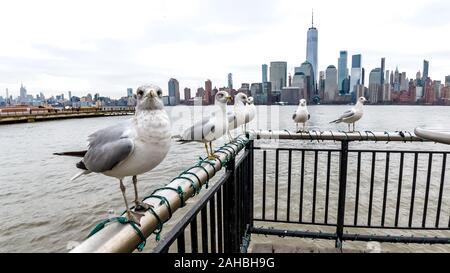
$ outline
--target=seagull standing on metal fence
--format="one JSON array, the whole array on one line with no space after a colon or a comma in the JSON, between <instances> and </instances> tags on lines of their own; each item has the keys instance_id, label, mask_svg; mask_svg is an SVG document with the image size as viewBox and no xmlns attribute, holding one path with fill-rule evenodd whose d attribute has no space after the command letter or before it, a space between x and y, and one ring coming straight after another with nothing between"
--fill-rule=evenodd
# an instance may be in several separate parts
<instances>
[{"instance_id":1,"label":"seagull standing on metal fence","mask_svg":"<svg viewBox=\"0 0 450 273\"><path fill-rule=\"evenodd\" d=\"M228 119L226 113L226 107L228 102L232 100L231 96L225 91L219 91L215 96L215 109L214 113L210 116L204 118L185 130L178 141L183 143L194 142L203 142L207 153L207 157L209 160L213 160L217 158L213 153L212 144L213 141L221 138L228 130ZM208 142L209 144L209 151L208 148Z\"/></svg>"},{"instance_id":2,"label":"seagull standing on metal fence","mask_svg":"<svg viewBox=\"0 0 450 273\"><path fill-rule=\"evenodd\" d=\"M296 124L296 132L299 132L298 127L298 123L303 123L303 127L302 131L304 132L305 130L306 124L309 119L310 121L310 115L307 108L307 104L305 99L301 99L299 102L299 105L296 111L292 117Z\"/></svg>"},{"instance_id":3,"label":"seagull standing on metal fence","mask_svg":"<svg viewBox=\"0 0 450 273\"><path fill-rule=\"evenodd\" d=\"M363 106L366 101L367 103L367 101L364 97L360 97L357 102L355 106L349 110L348 110L342 114L340 118L329 123L339 123L343 122L348 124L348 131L350 132L355 132L355 122L361 119L363 115ZM351 131L350 126L352 123L353 125L353 131Z\"/></svg>"},{"instance_id":4,"label":"seagull standing on metal fence","mask_svg":"<svg viewBox=\"0 0 450 273\"><path fill-rule=\"evenodd\" d=\"M55 155L76 156L84 158L76 164L76 167L83 170L71 179L74 180L81 176L94 172L117 178L120 180L120 186L126 207L128 219L140 225L140 219L144 214L136 212L148 210L151 206L138 200L137 179L137 175L145 173L151 170L161 163L169 151L171 140L170 118L164 109L164 105L162 101L162 90L158 86L152 85L141 86L137 90L137 100L135 116L133 118L98 131L88 137L89 147L87 151L75 152L55 153ZM131 211L128 206L123 179L128 176L132 176L135 193L135 210Z\"/></svg>"}]
</instances>

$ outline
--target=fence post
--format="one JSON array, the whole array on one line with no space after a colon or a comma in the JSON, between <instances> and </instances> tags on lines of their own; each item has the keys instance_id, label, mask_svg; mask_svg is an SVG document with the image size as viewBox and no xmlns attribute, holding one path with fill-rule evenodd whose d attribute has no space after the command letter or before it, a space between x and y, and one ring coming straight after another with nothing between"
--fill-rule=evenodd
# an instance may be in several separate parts
<instances>
[{"instance_id":1,"label":"fence post","mask_svg":"<svg viewBox=\"0 0 450 273\"><path fill-rule=\"evenodd\" d=\"M345 214L346 196L347 171L348 163L348 145L349 141L345 140L341 142L340 162L339 173L339 193L338 202L337 223L336 236L337 234L336 243L336 248L342 248L342 241L343 235Z\"/></svg>"},{"instance_id":2,"label":"fence post","mask_svg":"<svg viewBox=\"0 0 450 273\"><path fill-rule=\"evenodd\" d=\"M239 246L237 220L236 188L236 186L235 157L232 160L228 161L226 171L231 173L228 179L224 184L223 189L223 195L224 203L223 208L224 234L224 253L235 253L239 251Z\"/></svg>"}]
</instances>

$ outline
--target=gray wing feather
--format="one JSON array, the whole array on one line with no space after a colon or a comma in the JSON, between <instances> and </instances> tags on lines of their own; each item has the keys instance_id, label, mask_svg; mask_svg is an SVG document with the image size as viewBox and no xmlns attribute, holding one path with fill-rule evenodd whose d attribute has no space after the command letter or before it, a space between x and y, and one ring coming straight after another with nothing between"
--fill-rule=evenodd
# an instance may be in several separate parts
<instances>
[{"instance_id":1,"label":"gray wing feather","mask_svg":"<svg viewBox=\"0 0 450 273\"><path fill-rule=\"evenodd\" d=\"M133 150L134 145L132 140L130 139L124 134L127 130L132 121L128 120L118 124L98 131L88 137L89 144L89 148L83 160L88 170L95 172L104 172L112 169L119 163L127 158Z\"/></svg>"},{"instance_id":2,"label":"gray wing feather","mask_svg":"<svg viewBox=\"0 0 450 273\"><path fill-rule=\"evenodd\" d=\"M354 115L356 113L352 110L347 110L349 111L344 112L339 119L343 119L348 118Z\"/></svg>"},{"instance_id":3,"label":"gray wing feather","mask_svg":"<svg viewBox=\"0 0 450 273\"><path fill-rule=\"evenodd\" d=\"M182 138L186 141L201 141L205 136L207 134L210 132L214 132L215 127L213 123L209 117L204 117L202 120L197 122L193 125L185 130Z\"/></svg>"}]
</instances>

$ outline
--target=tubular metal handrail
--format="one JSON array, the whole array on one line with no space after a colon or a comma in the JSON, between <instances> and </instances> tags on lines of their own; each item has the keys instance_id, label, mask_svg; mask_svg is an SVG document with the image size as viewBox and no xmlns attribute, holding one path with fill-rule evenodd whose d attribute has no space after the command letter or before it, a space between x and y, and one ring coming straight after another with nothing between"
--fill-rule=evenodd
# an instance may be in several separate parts
<instances>
[{"instance_id":1,"label":"tubular metal handrail","mask_svg":"<svg viewBox=\"0 0 450 273\"><path fill-rule=\"evenodd\" d=\"M291 132L286 130L282 131L260 130L253 130L252 133L256 139L272 139L295 140L306 140L315 141L313 140L324 141L328 140L333 141L370 141L403 142L429 142L429 140L422 139L411 133L406 131L398 132L374 132L370 131L358 132L347 132L341 131L337 132L329 131L325 131L319 132L315 131L299 132Z\"/></svg>"},{"instance_id":2,"label":"tubular metal handrail","mask_svg":"<svg viewBox=\"0 0 450 273\"><path fill-rule=\"evenodd\" d=\"M212 161L204 161L190 169L190 172L182 174L176 178L164 188L158 191L158 195L167 199L170 204L171 211L165 204L161 204L160 200L156 198L149 198L143 201L155 208L153 210L158 217L147 211L140 221L141 225L140 229L143 235L147 238L156 230L158 229L159 221L164 222L170 218L170 214L182 207L183 202L194 196L197 188L201 188L211 178L224 167L223 163L233 159L245 146L248 140L245 136L240 136L227 145L230 149L219 149L216 153L219 159ZM92 236L87 239L71 251L72 253L89 252L109 252L113 253L122 252L131 252L135 250L141 239L131 225L125 225L115 222L109 224ZM168 188L179 189L183 192L184 200L181 199L179 194ZM189 181L198 182L202 183L197 187L193 187Z\"/></svg>"}]
</instances>

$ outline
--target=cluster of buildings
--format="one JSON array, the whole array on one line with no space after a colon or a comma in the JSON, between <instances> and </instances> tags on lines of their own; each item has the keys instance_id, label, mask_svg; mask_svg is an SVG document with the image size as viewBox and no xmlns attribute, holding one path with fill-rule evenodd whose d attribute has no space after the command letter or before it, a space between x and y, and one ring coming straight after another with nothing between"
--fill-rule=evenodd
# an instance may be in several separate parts
<instances>
[{"instance_id":1,"label":"cluster of buildings","mask_svg":"<svg viewBox=\"0 0 450 273\"><path fill-rule=\"evenodd\" d=\"M67 97L63 93L59 95L53 96L46 98L42 92L34 96L29 94L28 93L26 87L22 84L20 88L20 95L15 98L9 94L9 90L7 88L5 97L0 96L0 107L17 106L30 106L41 107L64 108L105 107L124 106L135 106L136 101L133 95L133 88L127 88L127 96L122 97L119 99L112 99L109 97L100 96L98 92L93 95L89 93L83 97L73 96L71 91L67 91Z\"/></svg>"},{"instance_id":2,"label":"cluster of buildings","mask_svg":"<svg viewBox=\"0 0 450 273\"><path fill-rule=\"evenodd\" d=\"M319 104L345 104L355 102L358 97L363 96L367 98L371 104L427 104L450 105L450 76L446 77L445 82L432 80L429 75L429 62L425 59L422 72L419 71L414 79L407 78L406 72L399 72L398 67L393 71L386 70L386 58L381 58L379 67L373 69L369 72L364 69L361 54L352 55L349 68L349 55L347 51L340 51L336 66L331 64L323 71L318 71L318 31L314 24L314 17L312 17L312 24L307 33L307 40L306 61L294 69L293 73L288 73L288 62L281 61L271 62L270 66L264 63L261 68L262 73L261 82L253 83L243 83L239 89L233 89L232 73L228 74L228 86L219 89L213 88L210 80L206 81L204 87L198 88L194 96L189 88L184 89L184 101L180 100L179 82L175 79L169 79L169 95L165 100L167 105L203 103L205 105L213 103L213 97L218 90L226 90L233 96L238 92L244 92L254 97L256 104L261 105L284 104L296 105L300 99L305 99L311 103Z\"/></svg>"},{"instance_id":3,"label":"cluster of buildings","mask_svg":"<svg viewBox=\"0 0 450 273\"><path fill-rule=\"evenodd\" d=\"M232 97L238 93L243 92L254 97L255 104L261 105L284 104L297 105L300 99L306 99L309 103L322 104L344 104L355 102L358 97L363 96L367 98L371 104L427 104L450 105L450 76L445 77L445 82L432 80L429 74L429 62L424 60L422 72L418 72L415 78L407 78L406 72L399 72L398 67L393 71L386 70L386 58L381 58L379 67L372 69L368 74L362 64L362 54L351 55L351 65L349 69L349 56L347 51L340 51L336 66L331 64L323 71L318 71L318 31L314 24L314 16L312 16L312 24L307 33L307 40L306 61L288 74L288 62L281 61L271 62L270 66L264 63L261 68L262 74L260 82L252 83L242 83L240 88L236 89L233 86L233 75L228 73L228 86L219 88L213 87L211 80L206 80L203 86L193 90L187 87L183 89L184 99L182 100L180 94L180 85L177 79L171 78L168 83L168 95L163 97L165 105L175 106L179 104L196 105L209 105L214 103L214 96L219 91L226 90ZM107 97L101 97L97 92L93 97L90 93L82 97L73 96L69 90L67 98L62 94L55 97L45 98L42 92L34 97L28 94L26 88L22 85L20 89L20 97L14 98L9 95L7 89L5 98L0 96L0 106L17 105L24 105L81 108L79 107L128 106L135 106L135 101L132 88L127 88L127 95L119 99L111 99Z\"/></svg>"}]
</instances>

